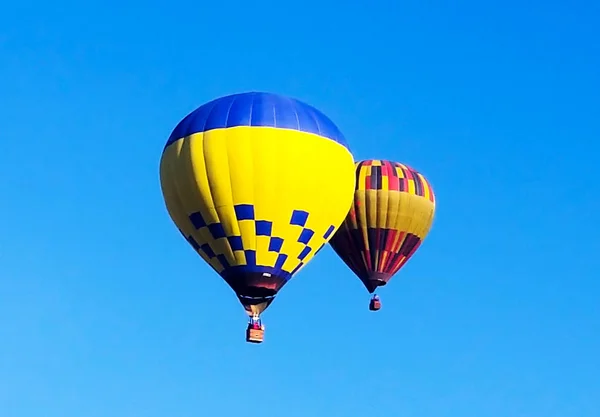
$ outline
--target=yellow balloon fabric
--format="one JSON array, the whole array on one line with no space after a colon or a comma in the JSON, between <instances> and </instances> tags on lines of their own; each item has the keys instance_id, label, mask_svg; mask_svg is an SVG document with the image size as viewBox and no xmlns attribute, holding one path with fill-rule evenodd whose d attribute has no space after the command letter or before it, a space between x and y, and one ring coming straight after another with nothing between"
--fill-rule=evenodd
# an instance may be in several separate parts
<instances>
[{"instance_id":1,"label":"yellow balloon fabric","mask_svg":"<svg viewBox=\"0 0 600 417\"><path fill-rule=\"evenodd\" d=\"M356 163L356 188L354 202L345 221L330 242L334 250L361 280L370 293L374 292L377 287L385 285L413 255L427 235L432 225L435 211L435 198L432 187L422 174L403 164L384 160L365 160Z\"/></svg>"},{"instance_id":2,"label":"yellow balloon fabric","mask_svg":"<svg viewBox=\"0 0 600 417\"><path fill-rule=\"evenodd\" d=\"M249 314L259 314L266 309L282 286L296 273L327 243L344 219L352 203L355 185L354 162L343 136L333 122L315 108L296 100L268 93L242 93L217 99L202 106L182 120L173 132L164 149L160 165L161 185L167 209L178 229L198 253L233 289Z\"/></svg>"}]
</instances>

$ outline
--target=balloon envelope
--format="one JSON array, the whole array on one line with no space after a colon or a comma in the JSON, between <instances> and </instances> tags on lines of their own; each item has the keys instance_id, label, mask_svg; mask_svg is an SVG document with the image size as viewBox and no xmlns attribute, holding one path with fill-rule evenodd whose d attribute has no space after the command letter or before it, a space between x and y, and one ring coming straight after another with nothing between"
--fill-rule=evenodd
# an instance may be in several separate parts
<instances>
[{"instance_id":1,"label":"balloon envelope","mask_svg":"<svg viewBox=\"0 0 600 417\"><path fill-rule=\"evenodd\" d=\"M424 176L406 165L386 160L365 160L356 163L356 189L353 204L344 222L330 242L334 250L348 266L361 280L369 292L374 292L377 287L384 285L397 273L416 251L430 230L433 221L435 209L435 198L432 188Z\"/></svg>"},{"instance_id":2,"label":"balloon envelope","mask_svg":"<svg viewBox=\"0 0 600 417\"><path fill-rule=\"evenodd\" d=\"M161 186L167 209L176 226L194 249L234 290L249 314L258 314L268 307L277 293L293 275L299 271L331 237L346 216L352 202L354 190L354 161L342 134L332 121L315 108L296 100L268 93L242 93L219 98L201 106L182 120L174 130L164 148L160 164Z\"/></svg>"}]
</instances>

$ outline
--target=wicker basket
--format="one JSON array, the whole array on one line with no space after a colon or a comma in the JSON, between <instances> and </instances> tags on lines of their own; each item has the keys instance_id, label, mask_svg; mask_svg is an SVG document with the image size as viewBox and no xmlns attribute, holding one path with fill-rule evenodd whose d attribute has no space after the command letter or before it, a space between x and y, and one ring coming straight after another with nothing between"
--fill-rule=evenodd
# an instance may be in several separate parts
<instances>
[{"instance_id":1,"label":"wicker basket","mask_svg":"<svg viewBox=\"0 0 600 417\"><path fill-rule=\"evenodd\" d=\"M255 343L259 343L263 342L264 338L264 330L260 329L258 329L248 328L246 334L246 339L248 342Z\"/></svg>"}]
</instances>

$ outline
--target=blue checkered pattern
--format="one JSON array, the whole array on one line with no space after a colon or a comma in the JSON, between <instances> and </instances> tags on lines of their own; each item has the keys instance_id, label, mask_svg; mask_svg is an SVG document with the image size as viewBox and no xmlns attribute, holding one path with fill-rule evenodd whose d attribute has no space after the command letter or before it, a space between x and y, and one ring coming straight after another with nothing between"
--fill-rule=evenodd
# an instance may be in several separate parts
<instances>
[{"instance_id":1,"label":"blue checkered pattern","mask_svg":"<svg viewBox=\"0 0 600 417\"><path fill-rule=\"evenodd\" d=\"M249 220L254 222L256 236L266 236L270 237L268 250L279 254L273 266L263 265L257 265L256 258L256 250L244 249L242 236L227 236L221 223L207 224L200 212L193 213L188 217L195 230L206 229L214 240L226 239L232 251L243 251L246 258L246 265L231 266L224 254L218 253L210 243L199 244L192 236L184 236L193 248L202 254L214 264L214 259L218 260L217 270L222 276L237 272L265 272L278 275L288 279L299 269L304 265L304 259L315 250L315 256L324 246L325 242L336 228L332 224L320 239L313 240L316 232L306 226L310 213L303 210L293 210L290 216L289 224L298 229L297 242L304 245L297 257L299 262L293 271L283 271L283 266L289 255L281 252L285 240L281 237L272 235L273 223L268 220L255 218L254 206L249 204L234 205L237 221Z\"/></svg>"}]
</instances>

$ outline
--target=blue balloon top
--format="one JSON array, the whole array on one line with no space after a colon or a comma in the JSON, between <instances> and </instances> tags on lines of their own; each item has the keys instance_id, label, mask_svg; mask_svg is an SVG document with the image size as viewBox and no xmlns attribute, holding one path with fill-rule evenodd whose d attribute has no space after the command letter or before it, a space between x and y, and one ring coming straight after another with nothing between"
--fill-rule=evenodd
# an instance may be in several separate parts
<instances>
[{"instance_id":1,"label":"blue balloon top","mask_svg":"<svg viewBox=\"0 0 600 417\"><path fill-rule=\"evenodd\" d=\"M345 138L338 128L330 119L317 109L298 100L270 93L258 92L246 92L217 98L201 106L189 114L175 127L166 144L165 148L174 142L186 136L215 129L242 126L271 127L297 130L303 132L312 133L335 141L348 149Z\"/></svg>"}]
</instances>

